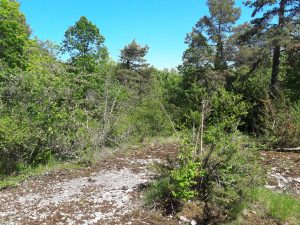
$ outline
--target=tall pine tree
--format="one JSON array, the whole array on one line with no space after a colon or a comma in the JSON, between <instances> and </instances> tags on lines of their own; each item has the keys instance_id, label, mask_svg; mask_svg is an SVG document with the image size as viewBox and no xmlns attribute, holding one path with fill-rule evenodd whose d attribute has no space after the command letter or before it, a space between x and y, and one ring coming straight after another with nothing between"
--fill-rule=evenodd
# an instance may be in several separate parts
<instances>
[{"instance_id":1,"label":"tall pine tree","mask_svg":"<svg viewBox=\"0 0 300 225\"><path fill-rule=\"evenodd\" d=\"M144 57L145 57L149 50L149 48L147 45L143 47L140 45L134 40L129 44L127 45L121 50L120 60L123 65L125 65L126 69L132 69L134 70L147 66L146 61Z\"/></svg>"},{"instance_id":2,"label":"tall pine tree","mask_svg":"<svg viewBox=\"0 0 300 225\"><path fill-rule=\"evenodd\" d=\"M225 45L227 38L228 34L232 31L233 26L239 18L241 13L240 8L235 7L235 0L208 0L207 3L209 10L210 16L205 16L200 19L196 25L196 29L202 32L205 32L209 39L216 47L214 64L215 70L223 70L227 69L227 65L225 53Z\"/></svg>"},{"instance_id":3,"label":"tall pine tree","mask_svg":"<svg viewBox=\"0 0 300 225\"><path fill-rule=\"evenodd\" d=\"M300 0L248 0L245 4L253 9L252 17L257 17L251 21L252 26L253 26L249 33L250 36L260 36L264 35L268 37L268 42L267 42L272 49L272 72L269 91L272 98L276 97L278 93L278 80L280 64L280 59L282 50L288 49L293 41L292 28L292 24L296 23L296 18L300 11Z\"/></svg>"}]
</instances>

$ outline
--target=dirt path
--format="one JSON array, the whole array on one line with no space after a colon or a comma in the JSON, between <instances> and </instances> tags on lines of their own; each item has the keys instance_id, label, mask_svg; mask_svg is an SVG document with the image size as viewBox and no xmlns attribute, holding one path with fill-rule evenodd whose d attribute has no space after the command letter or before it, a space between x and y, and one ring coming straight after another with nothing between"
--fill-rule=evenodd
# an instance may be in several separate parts
<instances>
[{"instance_id":1,"label":"dirt path","mask_svg":"<svg viewBox=\"0 0 300 225\"><path fill-rule=\"evenodd\" d=\"M69 171L62 171L41 176L24 182L17 187L4 190L0 192L0 224L35 224L39 225L46 224L150 224L153 216L156 220L161 220L162 224L175 224L171 220L152 214L143 210L141 198L141 190L150 181L153 176L150 168L152 164L156 162L160 163L164 161L168 154L175 155L178 146L170 144L170 145L152 147L142 151L136 150L129 154L125 154L112 157L91 168Z\"/></svg>"}]
</instances>

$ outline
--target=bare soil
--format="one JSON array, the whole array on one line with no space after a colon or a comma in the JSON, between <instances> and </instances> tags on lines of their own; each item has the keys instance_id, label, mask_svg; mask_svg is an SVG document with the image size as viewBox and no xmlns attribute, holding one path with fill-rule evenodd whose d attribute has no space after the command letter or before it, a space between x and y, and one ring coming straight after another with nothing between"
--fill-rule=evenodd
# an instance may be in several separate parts
<instances>
[{"instance_id":1,"label":"bare soil","mask_svg":"<svg viewBox=\"0 0 300 225\"><path fill-rule=\"evenodd\" d=\"M291 194L300 200L300 153L288 152L265 151L261 153L262 159L262 164L267 170L268 177L266 187L275 191L287 193Z\"/></svg>"},{"instance_id":2,"label":"bare soil","mask_svg":"<svg viewBox=\"0 0 300 225\"><path fill-rule=\"evenodd\" d=\"M165 217L158 211L150 211L143 206L143 189L154 179L153 165L157 163L164 163L168 157L174 158L178 152L178 147L175 143L165 145L157 145L118 152L101 160L91 167L81 169L63 170L28 179L16 187L13 187L0 191L0 224L34 224L38 225L47 224L128 224L136 225L147 224L155 224L174 225L179 223L177 217ZM300 153L289 153L265 151L261 153L261 164L267 170L268 176L266 187L276 191L289 193L300 199ZM255 212L259 209L248 211L245 215L245 224L279 224L270 218L262 218Z\"/></svg>"},{"instance_id":3,"label":"bare soil","mask_svg":"<svg viewBox=\"0 0 300 225\"><path fill-rule=\"evenodd\" d=\"M163 145L159 145L116 154L102 161L90 168L80 169L69 171L60 171L29 179L18 186L6 189L0 192L0 224L34 224L38 225L47 224L154 224L150 221L156 221L155 224L176 224L174 219L164 217L158 212L150 212L143 207L142 194L141 190L148 184L153 177L153 173L150 167L155 163L163 163L168 156L173 157L177 154L178 146L174 144Z\"/></svg>"}]
</instances>

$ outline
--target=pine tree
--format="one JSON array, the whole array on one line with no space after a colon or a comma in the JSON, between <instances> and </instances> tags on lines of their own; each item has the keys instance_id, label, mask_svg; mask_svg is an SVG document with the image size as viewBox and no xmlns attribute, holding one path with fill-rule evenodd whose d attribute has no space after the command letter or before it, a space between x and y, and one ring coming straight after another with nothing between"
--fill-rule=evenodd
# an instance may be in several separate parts
<instances>
[{"instance_id":1,"label":"pine tree","mask_svg":"<svg viewBox=\"0 0 300 225\"><path fill-rule=\"evenodd\" d=\"M210 80L206 71L212 69L213 65L213 51L212 47L208 44L207 39L203 34L194 28L191 33L188 33L185 42L189 47L184 51L182 59L183 63L182 65L178 67L181 73L184 74L183 81L185 89L189 87L195 82L199 84L203 84L207 86Z\"/></svg>"},{"instance_id":2,"label":"pine tree","mask_svg":"<svg viewBox=\"0 0 300 225\"><path fill-rule=\"evenodd\" d=\"M143 47L141 45L137 44L135 40L133 40L130 44L126 45L121 51L120 59L121 63L125 66L126 69L130 69L135 70L147 66L146 60L144 58L148 52L149 51L149 47L147 45Z\"/></svg>"},{"instance_id":3,"label":"pine tree","mask_svg":"<svg viewBox=\"0 0 300 225\"><path fill-rule=\"evenodd\" d=\"M283 49L287 49L293 40L291 25L295 22L297 14L299 14L300 10L300 4L299 0L248 0L245 5L254 8L252 15L252 17L257 16L260 12L263 16L259 16L251 21L253 28L247 35L254 36L259 36L266 35L268 40L267 44L271 46L273 50L272 65L272 72L269 91L272 98L277 96L278 92L278 81L280 62L281 52ZM274 25L273 23L274 19L278 21Z\"/></svg>"},{"instance_id":4,"label":"pine tree","mask_svg":"<svg viewBox=\"0 0 300 225\"><path fill-rule=\"evenodd\" d=\"M232 0L208 0L207 4L209 8L210 16L205 16L200 19L196 25L196 29L202 32L204 32L215 45L216 48L215 53L215 57L214 64L215 70L225 70L228 66L226 61L225 52L225 44L227 39L227 35L232 31L233 26L240 16L241 12L240 8L234 7L236 1Z\"/></svg>"}]
</instances>

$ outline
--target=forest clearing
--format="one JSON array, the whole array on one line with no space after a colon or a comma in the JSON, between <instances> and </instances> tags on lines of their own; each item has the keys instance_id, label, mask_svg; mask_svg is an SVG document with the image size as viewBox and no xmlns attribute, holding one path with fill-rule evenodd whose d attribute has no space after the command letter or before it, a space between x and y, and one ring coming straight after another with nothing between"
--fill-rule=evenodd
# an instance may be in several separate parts
<instances>
[{"instance_id":1,"label":"forest clearing","mask_svg":"<svg viewBox=\"0 0 300 225\"><path fill-rule=\"evenodd\" d=\"M192 1L152 0L108 1L71 1L45 0L41 1L11 0L0 0L0 224L30 224L152 224L231 225L248 224L300 225L300 0L214 0Z\"/></svg>"}]
</instances>

